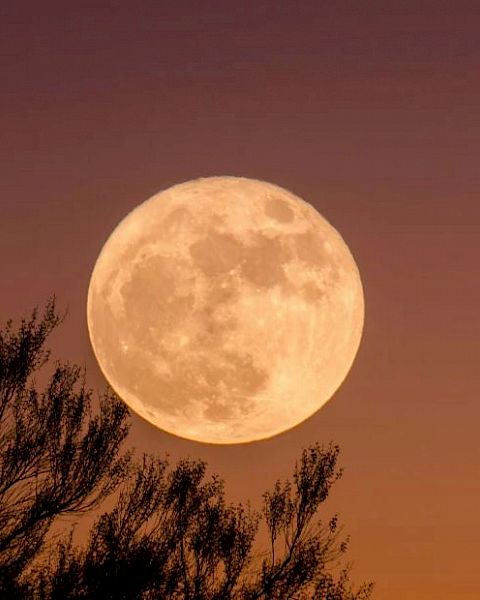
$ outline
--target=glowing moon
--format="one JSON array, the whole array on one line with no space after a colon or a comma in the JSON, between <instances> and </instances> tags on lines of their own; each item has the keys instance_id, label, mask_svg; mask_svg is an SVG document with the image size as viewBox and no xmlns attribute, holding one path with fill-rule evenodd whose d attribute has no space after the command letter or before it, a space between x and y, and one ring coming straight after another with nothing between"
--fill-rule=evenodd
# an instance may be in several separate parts
<instances>
[{"instance_id":1,"label":"glowing moon","mask_svg":"<svg viewBox=\"0 0 480 600\"><path fill-rule=\"evenodd\" d=\"M88 326L92 345L102 371L116 392L135 412L159 428L188 439L223 444L246 442L274 436L304 421L327 402L341 384L351 366L360 343L364 314L362 285L356 263L338 232L309 204L284 189L262 181L232 177L210 177L180 184L161 192L135 208L114 230L99 255L90 282L87 307Z\"/></svg>"}]
</instances>

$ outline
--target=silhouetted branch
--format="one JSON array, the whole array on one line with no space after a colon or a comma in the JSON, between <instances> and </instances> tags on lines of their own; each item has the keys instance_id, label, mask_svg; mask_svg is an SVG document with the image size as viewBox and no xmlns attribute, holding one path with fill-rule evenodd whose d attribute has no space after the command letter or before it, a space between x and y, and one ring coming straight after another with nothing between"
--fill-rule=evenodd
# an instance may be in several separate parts
<instances>
[{"instance_id":1,"label":"silhouetted branch","mask_svg":"<svg viewBox=\"0 0 480 600\"><path fill-rule=\"evenodd\" d=\"M317 517L317 512L340 473L335 467L339 448L331 446L326 449L316 445L304 451L291 482L277 483L272 491L264 495L263 517L268 530L271 544L270 557L260 561L252 548L261 515L241 506L227 505L224 499L223 482L216 477L205 481L205 464L201 461L182 460L171 469L166 460L144 457L129 482L125 483L115 507L100 517L93 528L87 550L71 549L68 561L61 553L53 570L45 569L42 576L51 592L61 589L61 598L145 598L152 599L175 598L202 600L306 599L331 600L361 600L370 597L370 586L364 586L354 593L349 585L348 570L341 571L335 579L332 573L339 558L346 551L346 541L339 538L337 516L332 517L325 526Z\"/></svg>"},{"instance_id":2,"label":"silhouetted branch","mask_svg":"<svg viewBox=\"0 0 480 600\"><path fill-rule=\"evenodd\" d=\"M98 505L122 480L129 456L118 457L120 446L128 431L126 420L128 409L110 392L106 392L100 403L99 413L92 417L91 404L92 392L85 387L84 372L77 366L57 363L44 391L39 393L32 378L49 360L49 351L44 348L47 337L61 321L52 298L41 317L35 309L30 319L23 321L15 332L11 321L0 334L0 581L14 577L24 569L39 552L52 523L58 517L86 512Z\"/></svg>"}]
</instances>

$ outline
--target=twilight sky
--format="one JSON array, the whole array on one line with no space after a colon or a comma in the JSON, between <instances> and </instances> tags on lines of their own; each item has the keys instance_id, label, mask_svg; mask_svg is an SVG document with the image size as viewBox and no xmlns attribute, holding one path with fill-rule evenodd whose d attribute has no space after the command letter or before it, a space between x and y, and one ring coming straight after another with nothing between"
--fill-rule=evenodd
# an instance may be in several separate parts
<instances>
[{"instance_id":1,"label":"twilight sky","mask_svg":"<svg viewBox=\"0 0 480 600\"><path fill-rule=\"evenodd\" d=\"M281 185L313 204L342 233L356 260L363 278L366 306L364 337L352 372L331 401L310 420L284 434L260 443L223 447L194 443L164 434L134 415L129 443L143 451L202 457L225 479L231 500L255 499L279 477L287 476L301 448L317 440L340 443L345 474L324 508L331 513L339 511L352 540L350 553L356 579L375 579L377 600L477 600L480 588L480 444L478 434L480 414L480 338L478 261L480 257L480 111L480 7L477 2L418 1L324 2L157 1L64 3L5 0L0 7L0 61L2 93L0 97L0 267L1 273L0 320L22 316L56 292L60 308L69 307L68 319L51 339L56 356L86 365L90 385L102 390L104 383L89 344L85 313L88 279L101 246L116 224L134 207L162 188L199 176L232 175L260 178Z\"/></svg>"}]
</instances>

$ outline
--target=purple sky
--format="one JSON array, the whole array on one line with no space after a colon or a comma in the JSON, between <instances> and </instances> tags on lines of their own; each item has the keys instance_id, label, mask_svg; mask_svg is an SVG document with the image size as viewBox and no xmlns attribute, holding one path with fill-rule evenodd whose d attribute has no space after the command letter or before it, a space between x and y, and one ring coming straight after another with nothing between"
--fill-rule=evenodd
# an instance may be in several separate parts
<instances>
[{"instance_id":1,"label":"purple sky","mask_svg":"<svg viewBox=\"0 0 480 600\"><path fill-rule=\"evenodd\" d=\"M130 441L139 450L203 457L225 480L232 500L256 499L276 478L286 476L303 446L318 440L339 442L346 472L325 508L339 512L352 538L351 553L356 579L376 579L378 600L478 600L480 585L480 444L478 439L480 376L479 262L480 254L480 79L480 5L474 2L284 2L103 2L5 2L0 7L0 56L2 93L0 97L0 265L2 277L1 320L26 314L56 292L60 307L69 306L69 317L52 340L56 356L86 364L91 386L102 389L104 382L91 352L86 328L85 305L89 277L100 248L114 227L132 208L162 188L194 177L226 174L260 178L286 187L313 204L343 235L359 265L365 289L366 317L364 337L356 362L346 382L325 408L299 427L265 442L231 447L206 446L171 437L134 416Z\"/></svg>"}]
</instances>

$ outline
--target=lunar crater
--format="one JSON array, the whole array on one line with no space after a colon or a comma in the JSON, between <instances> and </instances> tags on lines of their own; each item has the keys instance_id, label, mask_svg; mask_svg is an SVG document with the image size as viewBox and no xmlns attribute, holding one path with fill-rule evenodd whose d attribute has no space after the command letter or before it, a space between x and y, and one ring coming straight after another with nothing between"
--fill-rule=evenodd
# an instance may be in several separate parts
<instances>
[{"instance_id":1,"label":"lunar crater","mask_svg":"<svg viewBox=\"0 0 480 600\"><path fill-rule=\"evenodd\" d=\"M265 205L265 214L270 217L281 223L286 223L291 222L294 218L294 212L289 206L287 202L280 198L277 197L267 198Z\"/></svg>"}]
</instances>

